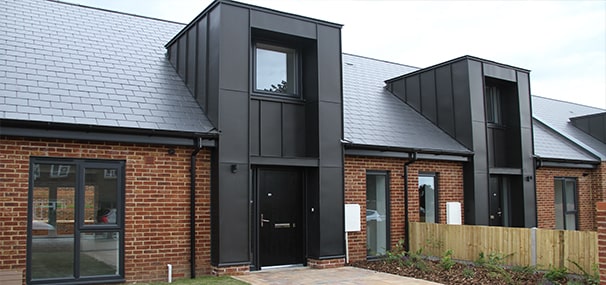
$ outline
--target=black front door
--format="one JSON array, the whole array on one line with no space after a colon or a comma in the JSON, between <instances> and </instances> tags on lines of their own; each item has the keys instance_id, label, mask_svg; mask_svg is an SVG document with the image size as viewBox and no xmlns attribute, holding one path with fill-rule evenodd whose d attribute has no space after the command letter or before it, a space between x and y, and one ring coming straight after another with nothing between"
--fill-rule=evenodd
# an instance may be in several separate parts
<instances>
[{"instance_id":1,"label":"black front door","mask_svg":"<svg viewBox=\"0 0 606 285\"><path fill-rule=\"evenodd\" d=\"M303 180L301 171L294 169L257 169L257 188L259 207L258 226L259 262L261 267L292 264L300 264L304 263L303 222L302 216L303 206L302 192Z\"/></svg>"}]
</instances>

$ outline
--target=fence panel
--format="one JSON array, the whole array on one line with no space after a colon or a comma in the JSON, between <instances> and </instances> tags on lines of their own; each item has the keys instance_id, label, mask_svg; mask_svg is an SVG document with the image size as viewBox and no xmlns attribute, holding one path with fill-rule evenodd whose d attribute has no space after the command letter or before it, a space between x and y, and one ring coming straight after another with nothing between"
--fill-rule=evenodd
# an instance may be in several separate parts
<instances>
[{"instance_id":1,"label":"fence panel","mask_svg":"<svg viewBox=\"0 0 606 285\"><path fill-rule=\"evenodd\" d=\"M412 251L423 249L424 254L438 257L443 256L444 252L449 249L453 250L453 258L468 261L476 261L481 253L485 254L496 253L506 256L505 263L509 265L535 265L541 269L557 268L565 266L572 272L582 273L570 260L574 261L587 272L591 272L592 266L598 263L597 248L597 232L570 231L520 228L435 224L411 222L410 227L410 246ZM533 264L533 252L536 257L536 264ZM531 238L534 230L536 239Z\"/></svg>"}]
</instances>

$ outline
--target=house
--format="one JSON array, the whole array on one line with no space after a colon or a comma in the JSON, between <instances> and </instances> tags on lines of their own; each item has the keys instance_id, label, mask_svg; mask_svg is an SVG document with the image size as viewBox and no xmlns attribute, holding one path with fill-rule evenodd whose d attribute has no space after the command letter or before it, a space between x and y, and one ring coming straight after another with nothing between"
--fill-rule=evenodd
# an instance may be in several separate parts
<instances>
[{"instance_id":1,"label":"house","mask_svg":"<svg viewBox=\"0 0 606 285\"><path fill-rule=\"evenodd\" d=\"M0 203L4 210L0 214L0 271L17 271L27 284L112 283L165 280L170 267L174 279L206 274L239 274L274 266L301 264L317 268L341 266L347 262L379 257L400 239L406 239L409 221L445 223L452 218L467 224L595 230L595 202L601 200L606 189L604 110L530 95L530 71L468 55L424 69L341 53L340 25L231 1L216 0L188 25L53 1L38 0L14 1L4 1L0 19ZM345 204L359 205L356 219L361 227L345 234Z\"/></svg>"}]
</instances>

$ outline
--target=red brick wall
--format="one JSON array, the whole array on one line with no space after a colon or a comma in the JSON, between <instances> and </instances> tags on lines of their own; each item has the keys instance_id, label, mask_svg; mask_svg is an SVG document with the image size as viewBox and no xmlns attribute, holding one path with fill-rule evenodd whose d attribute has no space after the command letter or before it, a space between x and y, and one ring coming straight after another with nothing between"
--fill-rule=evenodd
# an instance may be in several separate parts
<instances>
[{"instance_id":1,"label":"red brick wall","mask_svg":"<svg viewBox=\"0 0 606 285\"><path fill-rule=\"evenodd\" d=\"M189 277L189 229L190 155L193 147L175 147L175 155L167 155L168 147L151 145L82 142L69 140L52 140L13 138L2 136L0 140L0 218L0 269L25 271L29 162L30 156L126 160L125 197L125 272L127 282L166 280L167 264L173 264L173 278ZM204 150L198 154L196 191L197 199L197 274L207 274L211 272L210 259L210 151Z\"/></svg>"},{"instance_id":2,"label":"red brick wall","mask_svg":"<svg viewBox=\"0 0 606 285\"><path fill-rule=\"evenodd\" d=\"M578 210L578 230L596 230L596 223L594 218L596 214L595 209L595 204L602 196L599 186L600 182L600 170L547 167L541 167L536 172L536 191L538 228L555 229L555 212L554 181L555 177L577 178Z\"/></svg>"},{"instance_id":3,"label":"red brick wall","mask_svg":"<svg viewBox=\"0 0 606 285\"><path fill-rule=\"evenodd\" d=\"M361 232L348 232L349 261L352 262L366 259L366 213L366 172L370 170L389 171L390 224L390 242L393 247L399 240L404 239L404 164L407 159L352 156L346 156L345 161L345 204L359 204L361 209ZM446 218L446 202L460 202L463 207L463 172L462 163L441 161L425 161L421 160L409 165L408 181L409 193L409 218L411 222L419 221L419 211L418 176L419 172L438 172L438 183L440 222L445 224Z\"/></svg>"}]
</instances>

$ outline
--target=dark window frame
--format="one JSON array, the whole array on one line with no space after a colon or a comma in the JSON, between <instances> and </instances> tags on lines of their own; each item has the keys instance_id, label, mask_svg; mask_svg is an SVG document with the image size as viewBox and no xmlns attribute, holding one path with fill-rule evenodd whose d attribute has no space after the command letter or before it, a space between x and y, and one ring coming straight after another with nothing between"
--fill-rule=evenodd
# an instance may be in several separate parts
<instances>
[{"instance_id":1,"label":"dark window frame","mask_svg":"<svg viewBox=\"0 0 606 285\"><path fill-rule=\"evenodd\" d=\"M563 188L559 190L562 190L562 214L563 230L579 230L579 201L578 197L579 193L578 188L578 179L575 177L554 177L554 213L555 211L555 191L559 191L556 189L556 181L561 181ZM567 200L566 195L566 182L573 182L573 187L574 210L570 211L566 209ZM567 229L568 227L566 223L566 216L569 214L574 214L575 219L575 225L574 229ZM558 214L556 211L555 216L556 214L556 218ZM557 224L556 225L556 229L558 229Z\"/></svg>"},{"instance_id":2,"label":"dark window frame","mask_svg":"<svg viewBox=\"0 0 606 285\"><path fill-rule=\"evenodd\" d=\"M390 172L385 170L367 170L365 174L365 181L368 181L368 176L372 175L375 176L385 176L385 194L386 212L385 216L386 220L386 245L385 252L391 250L391 213L390 190ZM367 260L383 259L386 256L384 255L367 256ZM365 187L366 197L367 199L367 187ZM366 240L366 244L368 247L368 240ZM365 228L368 234L368 227ZM364 216L365 221L367 216ZM368 220L365 224L367 225Z\"/></svg>"},{"instance_id":3,"label":"dark window frame","mask_svg":"<svg viewBox=\"0 0 606 285\"><path fill-rule=\"evenodd\" d=\"M26 255L26 284L90 284L121 283L125 282L125 250L124 246L125 218L125 168L126 162L121 160L87 159L44 157L38 157L32 156L29 163L28 180L28 213ZM40 167L35 167L36 164L65 165L75 165L74 203L75 207L74 216L73 251L73 265L72 269L75 276L68 278L58 278L32 279L32 258L33 220L34 180ZM117 194L117 218L115 224L85 225L84 220L84 193L86 188L85 169L90 168L103 168L104 166L109 169L117 169L115 177L118 189ZM80 276L80 267L79 263L81 251L80 244L80 238L82 233L105 233L109 231L118 233L118 274L114 275Z\"/></svg>"},{"instance_id":4,"label":"dark window frame","mask_svg":"<svg viewBox=\"0 0 606 285\"><path fill-rule=\"evenodd\" d=\"M303 100L302 91L302 61L301 56L302 52L301 49L293 45L291 45L280 42L268 40L254 40L252 46L252 93L256 96L269 97L289 100ZM257 49L260 49L275 51L287 53L292 52L293 54L293 65L292 69L294 73L292 76L294 82L293 93L281 92L276 92L257 88ZM288 65L288 59L287 62L287 73L290 68Z\"/></svg>"},{"instance_id":5,"label":"dark window frame","mask_svg":"<svg viewBox=\"0 0 606 285\"><path fill-rule=\"evenodd\" d=\"M495 84L490 84L485 86L485 104L486 122L493 125L498 127L504 125L504 121L502 107L503 103L502 100L501 87Z\"/></svg>"},{"instance_id":6,"label":"dark window frame","mask_svg":"<svg viewBox=\"0 0 606 285\"><path fill-rule=\"evenodd\" d=\"M440 211L439 198L440 194L439 187L439 173L437 172L419 172L417 180L421 177L429 177L433 178L434 186L434 190L435 194L434 201L435 221L432 223L440 223ZM421 214L419 210L419 218Z\"/></svg>"}]
</instances>

